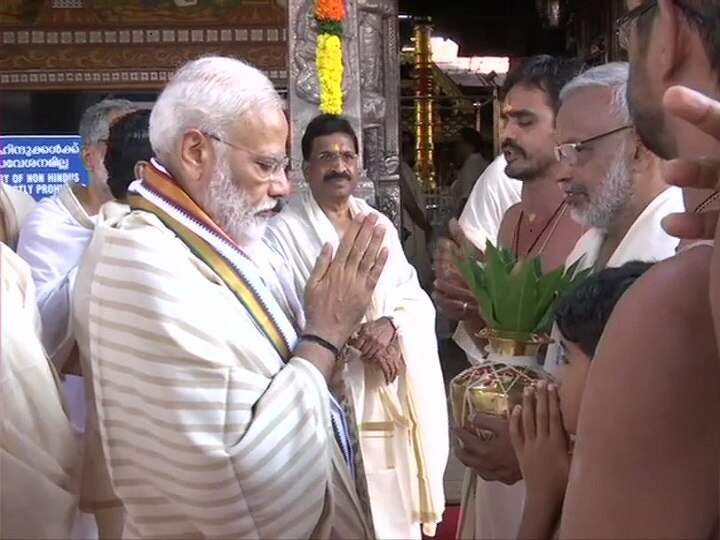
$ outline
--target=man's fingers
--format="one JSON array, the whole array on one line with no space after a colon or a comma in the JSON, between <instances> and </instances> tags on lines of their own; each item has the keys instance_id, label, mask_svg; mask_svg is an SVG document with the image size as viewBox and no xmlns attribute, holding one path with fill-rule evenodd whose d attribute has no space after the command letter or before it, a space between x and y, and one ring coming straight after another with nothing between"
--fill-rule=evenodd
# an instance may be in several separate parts
<instances>
[{"instance_id":1,"label":"man's fingers","mask_svg":"<svg viewBox=\"0 0 720 540\"><path fill-rule=\"evenodd\" d=\"M452 218L449 223L449 230L456 245L461 247L463 249L468 250L470 255L479 260L484 260L484 253L471 242L469 240L460 226L456 218Z\"/></svg>"},{"instance_id":2,"label":"man's fingers","mask_svg":"<svg viewBox=\"0 0 720 540\"><path fill-rule=\"evenodd\" d=\"M473 423L475 427L493 432L496 435L504 430L507 430L507 419L499 416L483 414L475 414L473 417Z\"/></svg>"},{"instance_id":3,"label":"man's fingers","mask_svg":"<svg viewBox=\"0 0 720 540\"><path fill-rule=\"evenodd\" d=\"M320 253L317 259L309 280L309 284L313 284L322 280L325 276L329 268L332 261L332 257L333 249L331 243L326 243L322 248Z\"/></svg>"},{"instance_id":4,"label":"man's fingers","mask_svg":"<svg viewBox=\"0 0 720 540\"><path fill-rule=\"evenodd\" d=\"M666 232L671 235L679 238L690 239L713 239L718 221L719 211L708 211L697 214L691 214L687 213L679 214L670 214L662 219L662 225Z\"/></svg>"},{"instance_id":5,"label":"man's fingers","mask_svg":"<svg viewBox=\"0 0 720 540\"><path fill-rule=\"evenodd\" d=\"M515 451L519 454L524 445L524 439L522 429L522 408L518 405L512 410L509 422L509 431L511 442Z\"/></svg>"},{"instance_id":6,"label":"man's fingers","mask_svg":"<svg viewBox=\"0 0 720 540\"><path fill-rule=\"evenodd\" d=\"M445 296L445 297L463 302L467 302L475 307L476 303L474 296L466 285L443 279L436 279L433 283L434 288Z\"/></svg>"},{"instance_id":7,"label":"man's fingers","mask_svg":"<svg viewBox=\"0 0 720 540\"><path fill-rule=\"evenodd\" d=\"M565 433L557 390L557 386L554 384L548 384L548 406L549 424L550 436L555 436L560 435L564 437Z\"/></svg>"},{"instance_id":8,"label":"man's fingers","mask_svg":"<svg viewBox=\"0 0 720 540\"><path fill-rule=\"evenodd\" d=\"M366 252L373 236L376 232L376 228L381 229L384 233L384 227L376 225L379 216L374 212L364 216L361 224L354 237L347 244L347 258L342 262L345 262L354 268L357 268ZM343 237L343 242L349 235L347 231Z\"/></svg>"},{"instance_id":9,"label":"man's fingers","mask_svg":"<svg viewBox=\"0 0 720 540\"><path fill-rule=\"evenodd\" d=\"M533 439L537 437L536 426L535 399L534 389L530 386L525 388L523 395L522 413L523 425L523 432L526 439Z\"/></svg>"},{"instance_id":10,"label":"man's fingers","mask_svg":"<svg viewBox=\"0 0 720 540\"><path fill-rule=\"evenodd\" d=\"M369 289L374 290L381 275L387 261L389 252L387 247L383 247L380 251L375 260L373 265L368 272L366 280L366 284Z\"/></svg>"},{"instance_id":11,"label":"man's fingers","mask_svg":"<svg viewBox=\"0 0 720 540\"><path fill-rule=\"evenodd\" d=\"M335 258L339 263L344 264L354 243L358 233L364 223L367 216L356 216L351 222L350 226L348 227L340 240Z\"/></svg>"},{"instance_id":12,"label":"man's fingers","mask_svg":"<svg viewBox=\"0 0 720 540\"><path fill-rule=\"evenodd\" d=\"M537 386L535 392L536 399L535 400L536 405L535 414L536 432L539 437L548 437L550 432L549 427L548 394L547 389L547 385L545 381L540 381Z\"/></svg>"},{"instance_id":13,"label":"man's fingers","mask_svg":"<svg viewBox=\"0 0 720 540\"><path fill-rule=\"evenodd\" d=\"M714 138L720 140L720 103L694 90L679 86L673 86L666 91L663 100L665 109L670 113L688 122Z\"/></svg>"},{"instance_id":14,"label":"man's fingers","mask_svg":"<svg viewBox=\"0 0 720 540\"><path fill-rule=\"evenodd\" d=\"M720 160L709 158L702 158L691 160L684 160L678 159L667 162L664 168L664 176L667 183L681 187L690 187L699 189L716 190L720 190Z\"/></svg>"}]
</instances>

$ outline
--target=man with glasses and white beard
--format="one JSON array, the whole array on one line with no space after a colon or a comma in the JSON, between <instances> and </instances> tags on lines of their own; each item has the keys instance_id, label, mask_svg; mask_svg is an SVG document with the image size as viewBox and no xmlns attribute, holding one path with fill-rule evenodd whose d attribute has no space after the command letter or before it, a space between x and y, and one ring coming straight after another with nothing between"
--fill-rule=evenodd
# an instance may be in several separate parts
<instances>
[{"instance_id":1,"label":"man with glasses and white beard","mask_svg":"<svg viewBox=\"0 0 720 540\"><path fill-rule=\"evenodd\" d=\"M113 489L125 509L124 538L373 538L372 526L353 480L357 471L349 425L341 406L327 388L337 362L336 350L352 335L365 312L388 255L381 245L385 231L372 216L353 219L335 252L323 245L302 300L296 296L282 265L260 248L267 223L291 188L285 174L288 127L284 103L265 74L240 60L211 56L192 61L179 68L156 101L149 122L149 138L156 158L128 189L127 205L104 205L79 274L88 276L89 351L99 431Z\"/></svg>"},{"instance_id":2,"label":"man with glasses and white beard","mask_svg":"<svg viewBox=\"0 0 720 540\"><path fill-rule=\"evenodd\" d=\"M717 270L710 271L714 248L703 242L684 242L677 255L656 264L629 288L614 310L602 336L587 380L578 420L577 440L567 488L560 531L560 538L717 538L718 528L720 429L720 369L711 302L717 302L717 291L710 297L708 283L717 278ZM665 173L674 183L682 185L688 214L665 219L664 225L674 232L695 237L694 224L715 220L718 203L715 162L707 157L719 155L720 137L711 128L718 123L711 104L720 97L720 42L717 29L720 22L720 6L716 0L627 0L628 13L616 23L621 45L628 49L630 64L628 99L634 123L644 145L665 159L683 158L667 165ZM679 89L679 84L698 90ZM704 191L693 187L710 187Z\"/></svg>"},{"instance_id":3,"label":"man with glasses and white beard","mask_svg":"<svg viewBox=\"0 0 720 540\"><path fill-rule=\"evenodd\" d=\"M665 216L685 210L681 189L667 186L662 177L662 161L643 145L633 128L626 97L628 64L618 62L603 65L590 69L569 82L560 93L561 104L557 117L556 129L558 144L556 151L558 160L566 165L566 175L559 181L574 219L590 228L579 240L567 260L567 266L582 258L581 266L596 271L606 267L618 267L630 261L655 262L673 256L679 241L664 231L660 223ZM559 350L559 336L554 329L554 341L547 354L545 368L554 373Z\"/></svg>"}]
</instances>

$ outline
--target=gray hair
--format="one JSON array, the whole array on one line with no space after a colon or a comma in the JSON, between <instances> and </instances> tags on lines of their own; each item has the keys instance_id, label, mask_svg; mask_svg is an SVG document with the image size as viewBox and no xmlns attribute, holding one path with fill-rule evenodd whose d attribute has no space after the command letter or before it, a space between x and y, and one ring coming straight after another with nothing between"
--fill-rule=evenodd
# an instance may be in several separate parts
<instances>
[{"instance_id":1,"label":"gray hair","mask_svg":"<svg viewBox=\"0 0 720 540\"><path fill-rule=\"evenodd\" d=\"M574 78L564 86L560 93L560 101L563 103L578 92L593 88L606 88L611 90L612 94L610 106L613 113L626 125L632 124L632 119L629 110L626 93L629 73L629 64L625 62L612 62L589 69Z\"/></svg>"},{"instance_id":2,"label":"gray hair","mask_svg":"<svg viewBox=\"0 0 720 540\"><path fill-rule=\"evenodd\" d=\"M123 99L107 99L91 106L85 110L82 116L79 127L79 134L84 145L93 145L107 138L109 134L109 125L108 116L116 112L129 112L135 109L134 105L130 101Z\"/></svg>"},{"instance_id":3,"label":"gray hair","mask_svg":"<svg viewBox=\"0 0 720 540\"><path fill-rule=\"evenodd\" d=\"M178 70L159 96L152 110L149 128L150 141L155 154L164 165L169 165L184 133L191 129L195 129L224 138L233 126L246 115L252 111L284 110L285 104L270 81L261 71L245 62L231 57L209 56L188 62Z\"/></svg>"}]
</instances>

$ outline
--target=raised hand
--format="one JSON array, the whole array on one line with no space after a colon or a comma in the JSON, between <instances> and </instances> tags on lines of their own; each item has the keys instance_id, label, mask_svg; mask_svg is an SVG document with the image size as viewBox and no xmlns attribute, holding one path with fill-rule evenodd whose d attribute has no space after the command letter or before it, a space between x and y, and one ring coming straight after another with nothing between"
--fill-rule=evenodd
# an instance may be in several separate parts
<instances>
[{"instance_id":1,"label":"raised hand","mask_svg":"<svg viewBox=\"0 0 720 540\"><path fill-rule=\"evenodd\" d=\"M456 266L456 259L462 255L462 246L468 249L472 249L476 258L481 258L483 254L468 241L458 223L454 218L449 225L452 238L443 238L438 240L433 256L433 267L435 274L432 297L438 308L444 316L452 320L463 320L469 318L478 318L476 301Z\"/></svg>"},{"instance_id":2,"label":"raised hand","mask_svg":"<svg viewBox=\"0 0 720 540\"><path fill-rule=\"evenodd\" d=\"M377 224L378 216L374 213L354 219L344 235L334 256L330 244L324 246L306 286L305 295L305 313L307 321L305 332L319 336L336 346L341 348L358 325L367 310L373 292L386 262L388 254L387 249L382 247L385 230L384 226Z\"/></svg>"},{"instance_id":3,"label":"raised hand","mask_svg":"<svg viewBox=\"0 0 720 540\"><path fill-rule=\"evenodd\" d=\"M668 112L688 122L720 142L720 103L690 89L676 86L668 89L664 97L664 106ZM720 160L708 157L703 159L677 159L668 162L666 166L666 182L681 187L720 191ZM669 234L685 239L717 239L720 234L718 227L718 211L694 212L695 208L688 208L686 213L670 215L663 220L663 226Z\"/></svg>"},{"instance_id":4,"label":"raised hand","mask_svg":"<svg viewBox=\"0 0 720 540\"><path fill-rule=\"evenodd\" d=\"M525 389L522 406L518 406L512 411L510 419L510 437L525 481L529 501L539 506L548 507L559 507L564 497L570 466L570 459L567 434L564 429L556 387L541 381L536 388L529 386Z\"/></svg>"}]
</instances>

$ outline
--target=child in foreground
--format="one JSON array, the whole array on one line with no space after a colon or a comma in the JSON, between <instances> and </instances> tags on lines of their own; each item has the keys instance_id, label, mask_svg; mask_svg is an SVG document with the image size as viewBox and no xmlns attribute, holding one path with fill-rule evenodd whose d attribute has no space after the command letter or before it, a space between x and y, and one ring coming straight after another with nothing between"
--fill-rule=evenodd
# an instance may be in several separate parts
<instances>
[{"instance_id":1,"label":"child in foreground","mask_svg":"<svg viewBox=\"0 0 720 540\"><path fill-rule=\"evenodd\" d=\"M510 435L526 485L526 498L518 538L523 539L553 538L559 524L570 466L571 455L568 435L575 435L582 394L591 362L604 329L616 304L624 293L652 264L640 262L630 262L621 267L605 269L590 277L569 294L559 300L555 310L555 321L561 333L559 385L543 382L525 389L522 406L515 406L510 418Z\"/></svg>"}]
</instances>

